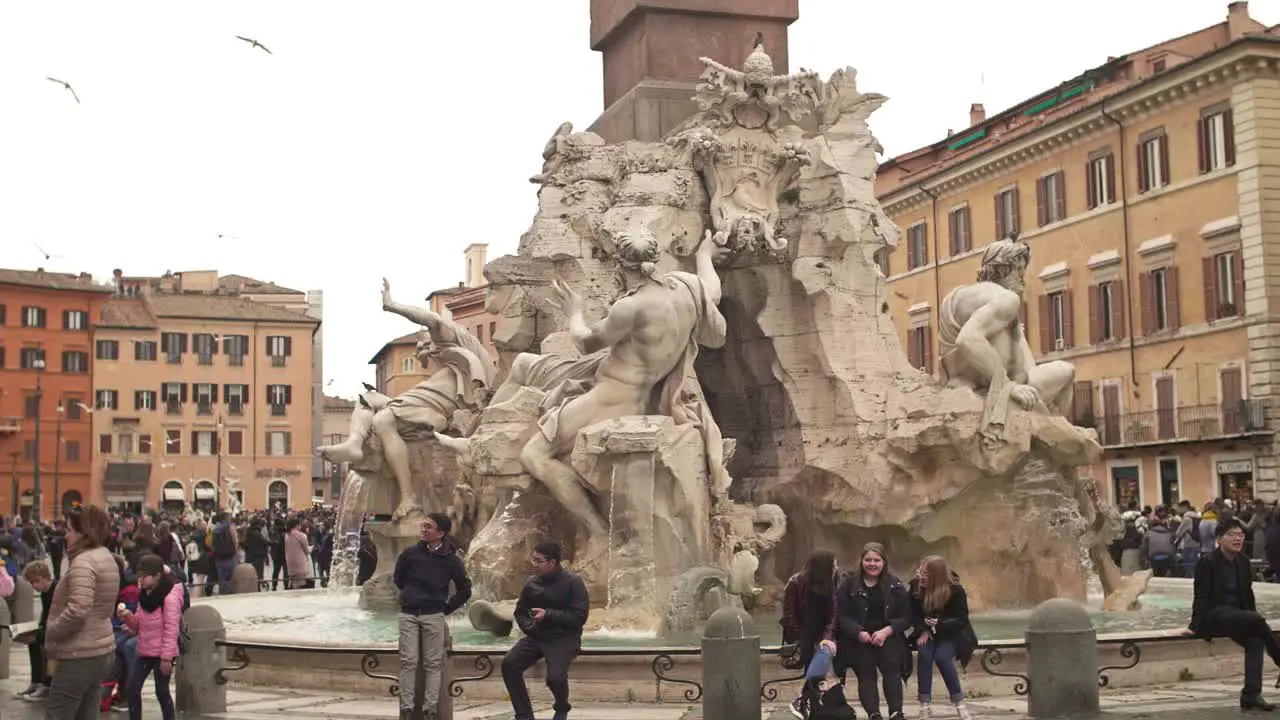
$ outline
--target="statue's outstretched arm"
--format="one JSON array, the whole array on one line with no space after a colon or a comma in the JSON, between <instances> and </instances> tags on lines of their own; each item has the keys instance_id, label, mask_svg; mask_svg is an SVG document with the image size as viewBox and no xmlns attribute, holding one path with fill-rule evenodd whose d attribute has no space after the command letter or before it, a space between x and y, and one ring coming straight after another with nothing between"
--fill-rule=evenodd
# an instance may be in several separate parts
<instances>
[{"instance_id":1,"label":"statue's outstretched arm","mask_svg":"<svg viewBox=\"0 0 1280 720\"><path fill-rule=\"evenodd\" d=\"M442 323L442 319L439 314L427 308L401 304L395 301L392 297L389 282L383 278L382 305L384 311L399 315L421 326L425 326L435 339Z\"/></svg>"},{"instance_id":2,"label":"statue's outstretched arm","mask_svg":"<svg viewBox=\"0 0 1280 720\"><path fill-rule=\"evenodd\" d=\"M634 330L635 302L632 298L623 298L612 305L604 318L593 325L588 325L582 313L576 313L570 317L570 334L578 348L584 354L590 354L607 347L612 347L626 338Z\"/></svg>"}]
</instances>

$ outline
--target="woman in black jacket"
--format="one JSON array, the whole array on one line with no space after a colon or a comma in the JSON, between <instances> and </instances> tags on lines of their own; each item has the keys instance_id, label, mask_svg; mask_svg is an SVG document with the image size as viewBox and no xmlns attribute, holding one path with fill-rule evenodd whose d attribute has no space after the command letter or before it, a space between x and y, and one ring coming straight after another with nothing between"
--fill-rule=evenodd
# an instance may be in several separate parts
<instances>
[{"instance_id":1,"label":"woman in black jacket","mask_svg":"<svg viewBox=\"0 0 1280 720\"><path fill-rule=\"evenodd\" d=\"M939 556L929 556L922 561L909 587L915 640L918 652L917 678L921 720L930 720L932 716L931 696L934 665L938 667L959 720L970 720L971 716L964 702L965 696L956 667L956 660L966 667L976 647L976 636L971 629L966 593L958 578L950 569L945 559Z\"/></svg>"},{"instance_id":2,"label":"woman in black jacket","mask_svg":"<svg viewBox=\"0 0 1280 720\"><path fill-rule=\"evenodd\" d=\"M863 548L858 567L844 578L837 590L837 666L852 668L857 678L859 700L870 720L880 720L877 670L881 677L891 720L902 720L903 696L902 670L906 657L905 633L910 627L910 602L907 591L899 579L888 571L888 562L883 545L868 542Z\"/></svg>"}]
</instances>

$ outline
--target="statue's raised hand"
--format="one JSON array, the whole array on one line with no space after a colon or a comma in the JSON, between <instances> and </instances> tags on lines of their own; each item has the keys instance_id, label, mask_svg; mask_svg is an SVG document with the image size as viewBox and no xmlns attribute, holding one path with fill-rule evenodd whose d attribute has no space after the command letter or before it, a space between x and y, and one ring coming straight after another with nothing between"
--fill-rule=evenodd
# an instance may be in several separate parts
<instances>
[{"instance_id":1,"label":"statue's raised hand","mask_svg":"<svg viewBox=\"0 0 1280 720\"><path fill-rule=\"evenodd\" d=\"M382 280L382 303L383 309L387 309L394 304L393 298L392 298L390 285L388 280L384 277Z\"/></svg>"},{"instance_id":2,"label":"statue's raised hand","mask_svg":"<svg viewBox=\"0 0 1280 720\"><path fill-rule=\"evenodd\" d=\"M553 297L548 299L548 303L553 307L570 316L581 312L583 303L581 296L561 279L557 278L552 283Z\"/></svg>"}]
</instances>

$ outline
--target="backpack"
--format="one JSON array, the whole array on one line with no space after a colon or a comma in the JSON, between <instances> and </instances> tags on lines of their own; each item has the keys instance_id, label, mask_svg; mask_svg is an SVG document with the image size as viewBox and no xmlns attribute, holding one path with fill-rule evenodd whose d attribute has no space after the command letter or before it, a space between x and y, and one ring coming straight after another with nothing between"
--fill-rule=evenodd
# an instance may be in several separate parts
<instances>
[{"instance_id":1,"label":"backpack","mask_svg":"<svg viewBox=\"0 0 1280 720\"><path fill-rule=\"evenodd\" d=\"M857 716L856 712L848 703L844 693L844 685L837 683L823 692L819 684L810 681L806 686L803 692L801 705L803 717L809 720L856 720Z\"/></svg>"},{"instance_id":2,"label":"backpack","mask_svg":"<svg viewBox=\"0 0 1280 720\"><path fill-rule=\"evenodd\" d=\"M1200 533L1199 531L1201 519L1199 516L1191 518L1190 536L1198 542L1200 539Z\"/></svg>"},{"instance_id":3,"label":"backpack","mask_svg":"<svg viewBox=\"0 0 1280 720\"><path fill-rule=\"evenodd\" d=\"M220 525L213 531L212 542L212 549L215 557L223 559L235 556L236 549L229 525Z\"/></svg>"}]
</instances>

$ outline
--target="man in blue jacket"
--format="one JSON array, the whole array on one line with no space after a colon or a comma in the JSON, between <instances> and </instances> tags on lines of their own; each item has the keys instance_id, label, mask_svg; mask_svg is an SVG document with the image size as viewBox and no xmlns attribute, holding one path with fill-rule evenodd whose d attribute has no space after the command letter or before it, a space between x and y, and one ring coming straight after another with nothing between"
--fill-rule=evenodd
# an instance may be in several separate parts
<instances>
[{"instance_id":1,"label":"man in blue jacket","mask_svg":"<svg viewBox=\"0 0 1280 720\"><path fill-rule=\"evenodd\" d=\"M471 585L457 548L448 537L452 521L444 514L430 513L423 522L420 542L401 553L396 562L393 579L400 592L400 613L399 617L400 703L402 720L411 718L416 690L416 671L420 662L424 668L423 708L425 720L435 720L441 685L447 627L445 618L465 604L471 595Z\"/></svg>"}]
</instances>

